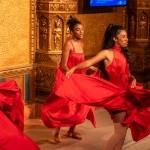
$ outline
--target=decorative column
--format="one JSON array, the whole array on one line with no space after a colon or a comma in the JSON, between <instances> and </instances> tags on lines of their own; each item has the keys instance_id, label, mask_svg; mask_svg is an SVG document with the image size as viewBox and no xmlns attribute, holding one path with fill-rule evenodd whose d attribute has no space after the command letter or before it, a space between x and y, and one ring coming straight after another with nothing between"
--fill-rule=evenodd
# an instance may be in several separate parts
<instances>
[{"instance_id":1,"label":"decorative column","mask_svg":"<svg viewBox=\"0 0 150 150\"><path fill-rule=\"evenodd\" d=\"M135 74L139 80L145 83L150 81L150 38L150 4L149 0L129 0L128 11L128 25L129 45L129 49L132 53L132 59L131 66L133 74Z\"/></svg>"},{"instance_id":2,"label":"decorative column","mask_svg":"<svg viewBox=\"0 0 150 150\"><path fill-rule=\"evenodd\" d=\"M37 0L37 10L36 8L37 14L37 22L39 22L37 27L37 39L39 47L38 45L36 52L35 60L36 66L36 95L38 100L44 100L47 95L51 90L53 86L54 78L54 72L60 61L62 50L63 44L67 37L69 33L68 31L68 27L66 25L66 21L70 15L74 15L77 14L78 4L78 0Z\"/></svg>"}]
</instances>

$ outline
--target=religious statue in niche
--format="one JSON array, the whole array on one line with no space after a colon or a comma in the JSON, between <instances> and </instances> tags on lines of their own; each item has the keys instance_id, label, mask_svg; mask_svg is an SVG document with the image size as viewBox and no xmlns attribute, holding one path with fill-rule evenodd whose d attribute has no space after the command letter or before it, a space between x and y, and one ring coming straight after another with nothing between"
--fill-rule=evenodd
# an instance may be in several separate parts
<instances>
[{"instance_id":1,"label":"religious statue in niche","mask_svg":"<svg viewBox=\"0 0 150 150\"><path fill-rule=\"evenodd\" d=\"M40 19L40 23L39 26L40 24L39 29L39 36L40 40L39 41L40 49L45 49L43 50L47 49L48 45L47 46L48 42L48 29L47 28L48 24L47 17L46 19L43 15Z\"/></svg>"},{"instance_id":2,"label":"religious statue in niche","mask_svg":"<svg viewBox=\"0 0 150 150\"><path fill-rule=\"evenodd\" d=\"M135 16L133 15L131 16L130 25L130 38L135 38Z\"/></svg>"},{"instance_id":3,"label":"religious statue in niche","mask_svg":"<svg viewBox=\"0 0 150 150\"><path fill-rule=\"evenodd\" d=\"M147 19L145 15L143 15L140 17L139 24L139 32L140 38L147 38Z\"/></svg>"},{"instance_id":4,"label":"religious statue in niche","mask_svg":"<svg viewBox=\"0 0 150 150\"><path fill-rule=\"evenodd\" d=\"M58 19L54 21L55 26L54 27L53 33L54 35L54 45L56 50L59 50L60 46L61 39L62 31L61 26L60 28L61 22L61 21L62 20Z\"/></svg>"}]
</instances>

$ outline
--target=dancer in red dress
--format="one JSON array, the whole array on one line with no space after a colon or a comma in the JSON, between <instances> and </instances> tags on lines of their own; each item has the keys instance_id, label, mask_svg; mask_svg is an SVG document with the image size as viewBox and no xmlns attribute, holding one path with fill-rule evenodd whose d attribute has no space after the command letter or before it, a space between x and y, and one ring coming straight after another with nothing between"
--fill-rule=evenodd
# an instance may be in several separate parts
<instances>
[{"instance_id":1,"label":"dancer in red dress","mask_svg":"<svg viewBox=\"0 0 150 150\"><path fill-rule=\"evenodd\" d=\"M24 107L22 99L20 90L17 85L15 81L11 80L10 80L0 83L0 150L13 150L11 149L20 150L39 150L38 146L28 137L23 133L24 123Z\"/></svg>"},{"instance_id":2,"label":"dancer in red dress","mask_svg":"<svg viewBox=\"0 0 150 150\"><path fill-rule=\"evenodd\" d=\"M150 120L147 118L150 118L150 90L141 88L143 87L138 83L136 83L136 79L130 74L129 67L129 53L127 49L128 41L126 30L122 26L116 25L110 25L107 29L105 35L103 46L104 50L100 51L97 55L90 59L86 61L81 63L69 70L66 74L67 77L64 76L62 83L55 93L57 95L64 98L69 101L73 101L77 103L86 104L92 106L97 106L102 107L108 110L113 120L114 128L114 132L106 144L104 148L106 150L121 150L125 139L128 127L131 129L132 136L135 141L142 139L147 136L150 132ZM100 63L101 75L105 79L93 77L82 75L73 74L74 71L86 68L98 62Z\"/></svg>"},{"instance_id":3,"label":"dancer in red dress","mask_svg":"<svg viewBox=\"0 0 150 150\"><path fill-rule=\"evenodd\" d=\"M84 61L83 44L82 40L84 32L83 27L80 21L79 21L75 18L71 17L68 21L67 23L72 34L70 38L68 38L64 45L61 62L56 72L56 77L53 89L42 109L42 117L41 117L45 125L46 126L50 128L55 128L54 138L54 142L58 143L60 142L60 138L59 134L60 130L60 127L71 126L67 134L70 137L78 139L82 139L81 135L79 133L75 132L75 128L77 124L80 124L84 122L86 118L90 120L93 124L95 127L95 120L94 111L93 113L94 108L86 105L80 104L78 104L72 101L69 101L61 97L55 96L55 92L62 82L62 78L69 69L70 68ZM84 74L86 73L86 69L81 69L83 70L78 70L74 72L77 74ZM98 68L92 67L90 68L95 71Z\"/></svg>"}]
</instances>

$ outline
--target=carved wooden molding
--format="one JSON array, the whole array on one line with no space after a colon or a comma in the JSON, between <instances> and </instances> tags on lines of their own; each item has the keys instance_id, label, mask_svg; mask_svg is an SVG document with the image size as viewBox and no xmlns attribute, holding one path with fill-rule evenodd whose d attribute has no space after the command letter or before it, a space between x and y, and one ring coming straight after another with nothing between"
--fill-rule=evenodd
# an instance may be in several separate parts
<instances>
[{"instance_id":1,"label":"carved wooden molding","mask_svg":"<svg viewBox=\"0 0 150 150\"><path fill-rule=\"evenodd\" d=\"M37 12L50 13L77 13L78 8L77 1L58 1L60 2L52 1L42 1L38 0L37 3Z\"/></svg>"},{"instance_id":2,"label":"carved wooden molding","mask_svg":"<svg viewBox=\"0 0 150 150\"><path fill-rule=\"evenodd\" d=\"M36 45L36 0L30 0L30 55L31 53L30 58L30 63L33 64L35 59L35 55Z\"/></svg>"},{"instance_id":3,"label":"carved wooden molding","mask_svg":"<svg viewBox=\"0 0 150 150\"><path fill-rule=\"evenodd\" d=\"M13 68L1 71L0 74L1 77L5 77L8 78L6 77L16 76L20 74L24 74L33 70L33 67L31 66L27 66L25 67Z\"/></svg>"}]
</instances>

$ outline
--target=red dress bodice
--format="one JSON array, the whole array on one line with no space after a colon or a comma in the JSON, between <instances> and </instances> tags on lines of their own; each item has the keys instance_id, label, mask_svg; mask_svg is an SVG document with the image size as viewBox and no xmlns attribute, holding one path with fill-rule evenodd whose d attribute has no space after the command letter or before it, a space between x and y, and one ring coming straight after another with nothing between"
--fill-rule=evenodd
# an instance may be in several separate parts
<instances>
[{"instance_id":1,"label":"red dress bodice","mask_svg":"<svg viewBox=\"0 0 150 150\"><path fill-rule=\"evenodd\" d=\"M77 53L74 51L75 52L70 52L68 59L67 65L69 69L70 68L71 68L77 65L85 60L84 54L82 53ZM76 70L75 73L84 73L87 71L84 69L80 69L82 70Z\"/></svg>"},{"instance_id":2,"label":"red dress bodice","mask_svg":"<svg viewBox=\"0 0 150 150\"><path fill-rule=\"evenodd\" d=\"M113 59L112 63L108 66L107 65L106 70L109 76L109 81L110 81L116 85L124 89L128 89L129 85L129 66L125 57L121 51L121 48L116 46L113 49Z\"/></svg>"}]
</instances>

